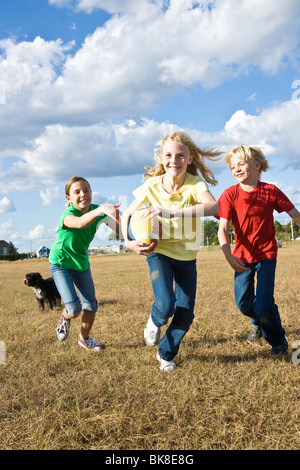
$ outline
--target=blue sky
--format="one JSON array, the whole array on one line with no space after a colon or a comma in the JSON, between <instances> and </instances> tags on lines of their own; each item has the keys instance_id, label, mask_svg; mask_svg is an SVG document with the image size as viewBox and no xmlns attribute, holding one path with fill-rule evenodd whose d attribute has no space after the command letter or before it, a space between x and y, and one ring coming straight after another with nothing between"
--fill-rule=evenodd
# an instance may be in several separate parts
<instances>
[{"instance_id":1,"label":"blue sky","mask_svg":"<svg viewBox=\"0 0 300 470\"><path fill-rule=\"evenodd\" d=\"M153 164L153 149L157 141L171 130L180 128L188 132L201 147L217 147L225 151L240 143L262 146L267 156L271 169L262 178L278 185L300 210L300 69L299 65L300 25L300 5L298 0L218 0L212 1L173 0L0 0L0 239L13 242L20 252L36 249L43 244L50 247L55 238L55 229L65 205L64 184L74 174L85 176L91 183L95 202L122 201L123 210L132 200L132 191L141 184L144 166ZM210 165L220 183L210 190L217 199L224 189L235 183L223 160ZM100 245L107 234L100 232L92 244ZM275 216L282 224L288 221L287 215Z\"/></svg>"}]
</instances>

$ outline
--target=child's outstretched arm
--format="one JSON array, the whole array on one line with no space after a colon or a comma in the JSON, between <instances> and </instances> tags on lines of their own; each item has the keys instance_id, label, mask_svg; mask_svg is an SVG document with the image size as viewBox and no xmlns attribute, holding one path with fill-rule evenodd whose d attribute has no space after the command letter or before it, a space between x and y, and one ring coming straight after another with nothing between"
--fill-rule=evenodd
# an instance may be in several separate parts
<instances>
[{"instance_id":1,"label":"child's outstretched arm","mask_svg":"<svg viewBox=\"0 0 300 470\"><path fill-rule=\"evenodd\" d=\"M201 193L201 204L197 204L193 206L188 207L172 211L174 213L170 215L177 218L181 216L186 217L196 217L201 216L199 217L212 216L217 215L219 211L219 206L213 195L207 190Z\"/></svg>"},{"instance_id":2,"label":"child's outstretched arm","mask_svg":"<svg viewBox=\"0 0 300 470\"><path fill-rule=\"evenodd\" d=\"M104 204L84 214L80 218L73 215L67 215L64 219L64 225L72 228L76 228L80 229L85 228L92 224L99 216L105 214L111 217L118 225L120 222L120 212L118 208L121 204L112 205Z\"/></svg>"},{"instance_id":3,"label":"child's outstretched arm","mask_svg":"<svg viewBox=\"0 0 300 470\"><path fill-rule=\"evenodd\" d=\"M198 204L178 209L164 209L159 207L147 206L143 206L144 212L142 218L146 218L148 215L150 219L156 215L167 218L184 217L201 217L217 215L219 211L219 207L217 202L209 191L203 191L201 194L201 204Z\"/></svg>"},{"instance_id":4,"label":"child's outstretched arm","mask_svg":"<svg viewBox=\"0 0 300 470\"><path fill-rule=\"evenodd\" d=\"M242 261L231 253L231 250L229 234L229 225L230 221L221 217L218 232L218 236L219 242L224 254L226 259L230 265L235 271L240 272L244 272L249 270Z\"/></svg>"},{"instance_id":5,"label":"child's outstretched arm","mask_svg":"<svg viewBox=\"0 0 300 470\"><path fill-rule=\"evenodd\" d=\"M291 211L287 213L295 222L300 228L300 214L298 210L294 207Z\"/></svg>"}]
</instances>

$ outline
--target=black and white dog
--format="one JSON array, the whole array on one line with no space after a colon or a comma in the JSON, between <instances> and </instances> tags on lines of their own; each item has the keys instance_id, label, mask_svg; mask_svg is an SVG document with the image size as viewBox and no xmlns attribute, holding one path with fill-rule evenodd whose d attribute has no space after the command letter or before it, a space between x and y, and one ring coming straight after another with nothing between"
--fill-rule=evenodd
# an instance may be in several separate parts
<instances>
[{"instance_id":1,"label":"black and white dog","mask_svg":"<svg viewBox=\"0 0 300 470\"><path fill-rule=\"evenodd\" d=\"M54 307L61 307L61 297L57 289L52 277L45 279L43 279L40 273L35 272L26 274L24 281L26 285L33 288L34 293L37 300L39 309L44 310L45 303L52 311Z\"/></svg>"}]
</instances>

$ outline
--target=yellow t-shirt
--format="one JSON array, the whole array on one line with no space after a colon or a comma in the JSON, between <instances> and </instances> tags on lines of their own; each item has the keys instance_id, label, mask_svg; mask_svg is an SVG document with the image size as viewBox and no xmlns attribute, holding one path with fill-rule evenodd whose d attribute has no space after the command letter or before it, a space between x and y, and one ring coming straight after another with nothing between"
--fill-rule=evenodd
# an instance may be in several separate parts
<instances>
[{"instance_id":1,"label":"yellow t-shirt","mask_svg":"<svg viewBox=\"0 0 300 470\"><path fill-rule=\"evenodd\" d=\"M162 229L162 235L155 251L169 257L180 260L191 260L196 258L197 252L203 242L203 225L200 217L177 217L172 219L160 218ZM162 185L162 179L163 175L155 177L149 177L144 184L133 191L134 198L142 204L148 203L152 206L167 209L178 209L202 203L200 196L202 192L208 190L206 182L199 176L194 176L188 173L185 182L177 193L170 194L165 191Z\"/></svg>"}]
</instances>

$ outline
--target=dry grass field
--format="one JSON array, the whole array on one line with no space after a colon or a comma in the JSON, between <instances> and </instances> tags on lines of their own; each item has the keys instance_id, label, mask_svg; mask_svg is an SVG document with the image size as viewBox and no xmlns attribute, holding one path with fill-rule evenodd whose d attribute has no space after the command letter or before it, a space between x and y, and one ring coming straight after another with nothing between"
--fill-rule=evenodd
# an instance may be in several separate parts
<instances>
[{"instance_id":1,"label":"dry grass field","mask_svg":"<svg viewBox=\"0 0 300 470\"><path fill-rule=\"evenodd\" d=\"M275 360L270 358L270 348L263 340L252 346L246 340L250 323L235 309L233 295L233 271L226 263L221 251L201 251L198 255L198 289L194 323L185 338L176 361L179 367L173 372L161 372L155 358L156 348L145 347L143 340L143 328L148 317L153 297L145 258L132 254L91 257L91 265L96 287L99 310L92 333L95 338L107 347L99 354L85 351L76 344L81 321L74 320L68 340L63 343L57 341L55 329L60 315L59 310L39 312L32 290L23 284L26 272L39 271L44 276L49 276L48 260L31 260L12 262L0 262L0 340L6 344L6 364L0 364L0 449L15 450L234 450L300 449L299 397L299 365L289 360ZM276 298L290 345L300 338L300 294L299 290L300 244L295 244L279 250L276 287Z\"/></svg>"}]
</instances>

